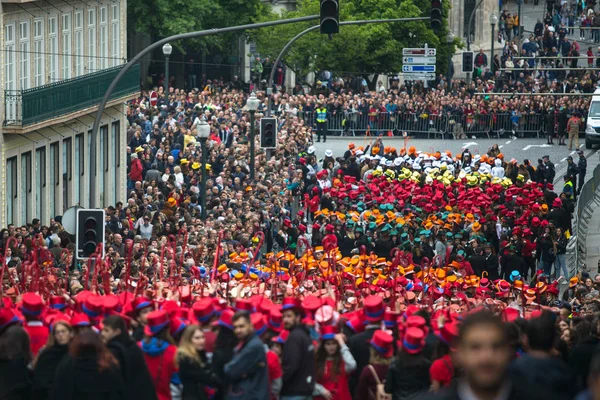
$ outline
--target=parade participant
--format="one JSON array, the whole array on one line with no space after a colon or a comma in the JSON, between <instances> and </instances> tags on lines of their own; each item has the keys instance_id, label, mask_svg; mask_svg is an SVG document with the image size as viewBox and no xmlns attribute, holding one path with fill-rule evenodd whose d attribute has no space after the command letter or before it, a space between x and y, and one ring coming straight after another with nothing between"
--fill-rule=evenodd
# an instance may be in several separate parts
<instances>
[{"instance_id":1,"label":"parade participant","mask_svg":"<svg viewBox=\"0 0 600 400\"><path fill-rule=\"evenodd\" d=\"M300 300L293 297L287 297L283 299L282 307L283 321L284 327L289 333L283 349L282 364L283 371L281 397L282 400L310 399L313 394L316 381L315 367L314 346L307 328L302 322L303 314L304 314Z\"/></svg>"},{"instance_id":2,"label":"parade participant","mask_svg":"<svg viewBox=\"0 0 600 400\"><path fill-rule=\"evenodd\" d=\"M234 331L238 341L232 360L225 365L224 371L230 385L227 397L229 399L245 399L268 400L270 396L268 381L268 374L266 354L262 343L254 331L249 312L245 310L240 310L234 315L232 321L234 325Z\"/></svg>"},{"instance_id":3,"label":"parade participant","mask_svg":"<svg viewBox=\"0 0 600 400\"><path fill-rule=\"evenodd\" d=\"M103 319L100 335L108 348L115 357L119 363L124 384L126 398L131 398L134 396L151 400L157 399L156 392L142 351L138 345L129 334L125 320L120 315L111 315Z\"/></svg>"},{"instance_id":4,"label":"parade participant","mask_svg":"<svg viewBox=\"0 0 600 400\"><path fill-rule=\"evenodd\" d=\"M51 398L57 400L61 399L72 400L87 398L100 398L125 399L125 390L118 362L102 341L98 334L90 330L76 335L69 348L69 355L60 363L56 372L54 389Z\"/></svg>"},{"instance_id":5,"label":"parade participant","mask_svg":"<svg viewBox=\"0 0 600 400\"><path fill-rule=\"evenodd\" d=\"M431 386L429 372L431 362L424 357L422 353L425 346L425 333L422 329L415 327L409 327L403 332L402 345L394 360L390 365L385 382L385 391L392 394L392 399L397 400L412 398L417 398L424 395L429 391Z\"/></svg>"},{"instance_id":6,"label":"parade participant","mask_svg":"<svg viewBox=\"0 0 600 400\"><path fill-rule=\"evenodd\" d=\"M135 341L140 341L144 336L144 330L147 323L147 315L152 311L153 305L152 301L144 296L140 296L135 298L132 304L132 309L131 314L135 321L136 325L132 335Z\"/></svg>"},{"instance_id":7,"label":"parade participant","mask_svg":"<svg viewBox=\"0 0 600 400\"><path fill-rule=\"evenodd\" d=\"M56 370L61 361L67 356L69 349L69 344L74 336L73 330L67 317L62 318L58 315L53 320L51 324L51 329L47 344L42 348L37 358L34 362L32 388L31 398L35 400L46 400L50 398L54 388Z\"/></svg>"},{"instance_id":8,"label":"parade participant","mask_svg":"<svg viewBox=\"0 0 600 400\"><path fill-rule=\"evenodd\" d=\"M356 367L356 363L351 354L341 334L337 333L335 327L331 326L322 326L320 336L321 342L316 355L316 360L317 382L315 390L319 395L314 399L348 400L352 399L349 389L348 382L348 374L352 372Z\"/></svg>"},{"instance_id":9,"label":"parade participant","mask_svg":"<svg viewBox=\"0 0 600 400\"><path fill-rule=\"evenodd\" d=\"M220 379L211 369L206 358L205 349L205 339L203 330L197 325L191 325L186 327L184 331L176 353L176 363L178 367L180 379L183 386L182 400L199 400L208 399L211 397L213 389L222 390L222 383Z\"/></svg>"},{"instance_id":10,"label":"parade participant","mask_svg":"<svg viewBox=\"0 0 600 400\"><path fill-rule=\"evenodd\" d=\"M43 300L40 295L30 292L23 294L21 310L26 320L24 327L28 334L29 334L32 354L36 356L41 348L47 343L49 335L49 331L41 319L42 314L45 308Z\"/></svg>"},{"instance_id":11,"label":"parade participant","mask_svg":"<svg viewBox=\"0 0 600 400\"><path fill-rule=\"evenodd\" d=\"M368 364L363 369L359 377L354 399L375 399L380 398L381 394L384 394L385 389L385 385L389 385L386 380L386 377L391 364L394 351L393 346L393 337L387 332L380 330L376 330L369 342L369 348L370 356Z\"/></svg>"},{"instance_id":12,"label":"parade participant","mask_svg":"<svg viewBox=\"0 0 600 400\"><path fill-rule=\"evenodd\" d=\"M178 348L173 345L173 341L169 333L169 326L170 322L167 313L163 310L149 312L146 316L147 324L144 329L144 338L140 343L144 358L159 400L171 400L171 392L170 385L173 378L177 371L175 360L175 355Z\"/></svg>"},{"instance_id":13,"label":"parade participant","mask_svg":"<svg viewBox=\"0 0 600 400\"><path fill-rule=\"evenodd\" d=\"M218 321L215 324L218 328L212 360L212 367L213 369L224 383L224 387L227 381L224 371L224 366L232 360L237 343L237 339L234 333L233 318L234 312L229 309L225 309L221 314Z\"/></svg>"}]
</instances>

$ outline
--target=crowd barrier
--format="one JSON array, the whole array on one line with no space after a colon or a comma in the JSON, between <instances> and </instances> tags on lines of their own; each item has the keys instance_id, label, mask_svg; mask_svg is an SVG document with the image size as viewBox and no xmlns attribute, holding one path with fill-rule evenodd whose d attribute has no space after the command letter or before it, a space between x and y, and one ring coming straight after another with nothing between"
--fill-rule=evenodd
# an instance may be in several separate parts
<instances>
[{"instance_id":1,"label":"crowd barrier","mask_svg":"<svg viewBox=\"0 0 600 400\"><path fill-rule=\"evenodd\" d=\"M593 213L600 205L600 192L598 189L600 182L600 165L593 170L591 178L585 182L579 195L576 203L575 218L573 222L573 231L575 234L575 240L573 245L572 256L569 261L569 267L572 276L580 270L584 268L586 262L587 252L587 241L588 229ZM587 266L587 269L593 268L593 266Z\"/></svg>"},{"instance_id":2,"label":"crowd barrier","mask_svg":"<svg viewBox=\"0 0 600 400\"><path fill-rule=\"evenodd\" d=\"M374 135L390 135L400 136L405 132L412 136L451 138L457 139L474 136L479 137L498 137L516 135L523 137L536 137L545 136L547 126L554 127L554 122L548 125L547 120L553 116L534 113L523 114L517 113L485 114L461 114L447 113L435 114L399 112L395 113L387 112L341 112L328 113L327 120L327 130L329 136L358 136L367 134ZM316 112L299 112L298 117L304 120L306 125L316 128Z\"/></svg>"}]
</instances>

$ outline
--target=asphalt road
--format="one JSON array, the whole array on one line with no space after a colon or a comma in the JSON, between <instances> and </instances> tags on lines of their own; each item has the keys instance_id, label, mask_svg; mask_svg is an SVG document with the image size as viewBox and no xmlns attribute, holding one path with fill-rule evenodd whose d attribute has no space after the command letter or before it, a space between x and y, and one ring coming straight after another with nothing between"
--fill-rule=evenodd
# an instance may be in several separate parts
<instances>
[{"instance_id":1,"label":"asphalt road","mask_svg":"<svg viewBox=\"0 0 600 400\"><path fill-rule=\"evenodd\" d=\"M428 139L409 139L407 146L415 146L418 151L433 152L450 150L453 155L468 147L473 155L485 154L490 146L497 143L507 160L514 158L520 163L525 159L529 159L533 165L537 165L537 160L548 154L551 161L555 163L556 173L555 185L557 193L562 190L562 180L567 168L566 158L571 154L576 161L577 157L574 151L568 151L567 146L547 145L545 138L520 138L515 140L504 138L502 139L478 139L456 140ZM373 138L357 137L329 137L326 143L315 143L316 153L319 159L323 159L325 150L329 149L333 151L335 157L342 156L347 149L349 144L353 143L357 146L367 146ZM588 179L591 175L591 171L599 164L600 160L596 150L585 150L584 139L580 138L580 146L588 160ZM404 145L404 140L400 138L384 138L384 145L401 149Z\"/></svg>"}]
</instances>

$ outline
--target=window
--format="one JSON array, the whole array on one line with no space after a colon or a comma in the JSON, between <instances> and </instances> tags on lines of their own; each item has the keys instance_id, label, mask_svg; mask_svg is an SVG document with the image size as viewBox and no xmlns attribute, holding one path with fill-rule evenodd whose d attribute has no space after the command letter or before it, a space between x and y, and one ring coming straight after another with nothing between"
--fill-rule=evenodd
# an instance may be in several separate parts
<instances>
[{"instance_id":1,"label":"window","mask_svg":"<svg viewBox=\"0 0 600 400\"><path fill-rule=\"evenodd\" d=\"M48 49L49 59L49 70L48 79L50 83L59 80L58 52L58 38L57 17L48 17L48 35L49 45Z\"/></svg>"},{"instance_id":2,"label":"window","mask_svg":"<svg viewBox=\"0 0 600 400\"><path fill-rule=\"evenodd\" d=\"M59 184L60 180L59 159L59 143L55 142L50 144L50 162L49 166L50 170L49 189L49 211L52 218L57 214L55 209L56 197L56 189Z\"/></svg>"},{"instance_id":3,"label":"window","mask_svg":"<svg viewBox=\"0 0 600 400\"><path fill-rule=\"evenodd\" d=\"M70 198L70 192L72 177L72 138L64 138L63 141L62 175L63 189L63 213L69 207L70 203L69 196Z\"/></svg>"},{"instance_id":4,"label":"window","mask_svg":"<svg viewBox=\"0 0 600 400\"><path fill-rule=\"evenodd\" d=\"M7 159L6 171L7 183L7 199L6 206L7 224L16 224L15 206L18 195L17 192L17 180L18 176L17 171L17 157L14 157Z\"/></svg>"},{"instance_id":5,"label":"window","mask_svg":"<svg viewBox=\"0 0 600 400\"><path fill-rule=\"evenodd\" d=\"M20 35L19 39L20 49L20 90L27 89L30 87L30 80L29 80L31 71L30 66L30 34L29 30L30 28L29 21L24 21L20 23Z\"/></svg>"},{"instance_id":6,"label":"window","mask_svg":"<svg viewBox=\"0 0 600 400\"><path fill-rule=\"evenodd\" d=\"M45 62L44 58L45 54L44 39L44 20L35 20L34 23L34 85L37 87L45 84Z\"/></svg>"},{"instance_id":7,"label":"window","mask_svg":"<svg viewBox=\"0 0 600 400\"><path fill-rule=\"evenodd\" d=\"M104 192L105 188L105 178L106 156L106 149L107 145L106 141L108 134L108 125L100 126L99 135L99 147L97 157L99 160L99 164L97 176L99 177L98 182L98 190L100 197L100 207L104 206L104 202L105 196Z\"/></svg>"},{"instance_id":8,"label":"window","mask_svg":"<svg viewBox=\"0 0 600 400\"><path fill-rule=\"evenodd\" d=\"M96 71L96 40L97 42L96 33L96 11L93 7L92 9L88 9L88 55L88 73Z\"/></svg>"},{"instance_id":9,"label":"window","mask_svg":"<svg viewBox=\"0 0 600 400\"><path fill-rule=\"evenodd\" d=\"M75 55L75 75L79 76L84 74L84 48L83 25L83 12L76 12L75 15L74 25Z\"/></svg>"},{"instance_id":10,"label":"window","mask_svg":"<svg viewBox=\"0 0 600 400\"><path fill-rule=\"evenodd\" d=\"M5 43L6 53L5 76L5 86L6 90L16 90L15 79L16 72L15 69L15 24L10 24L5 26Z\"/></svg>"},{"instance_id":11,"label":"window","mask_svg":"<svg viewBox=\"0 0 600 400\"><path fill-rule=\"evenodd\" d=\"M111 52L112 66L116 66L122 63L120 61L120 33L119 22L120 18L119 11L119 4L112 4L111 7Z\"/></svg>"},{"instance_id":12,"label":"window","mask_svg":"<svg viewBox=\"0 0 600 400\"><path fill-rule=\"evenodd\" d=\"M112 163L113 167L113 172L112 183L114 194L111 200L110 204L115 204L119 199L119 184L118 179L120 168L120 121L116 121L112 123L112 138L111 138L113 153L114 158Z\"/></svg>"},{"instance_id":13,"label":"window","mask_svg":"<svg viewBox=\"0 0 600 400\"><path fill-rule=\"evenodd\" d=\"M74 174L75 179L74 186L74 203L81 203L81 186L85 184L82 178L84 172L84 168L83 159L85 149L84 146L84 137L82 133L75 136L75 145Z\"/></svg>"},{"instance_id":14,"label":"window","mask_svg":"<svg viewBox=\"0 0 600 400\"><path fill-rule=\"evenodd\" d=\"M72 53L71 50L72 46L71 27L71 14L62 14L62 54L63 52L62 61L62 79L71 79L71 57Z\"/></svg>"},{"instance_id":15,"label":"window","mask_svg":"<svg viewBox=\"0 0 600 400\"><path fill-rule=\"evenodd\" d=\"M32 167L31 162L32 164L31 152L26 152L21 155L21 220L21 224L23 224L31 222L31 212L30 208L31 204L32 182Z\"/></svg>"},{"instance_id":16,"label":"window","mask_svg":"<svg viewBox=\"0 0 600 400\"><path fill-rule=\"evenodd\" d=\"M99 55L100 69L104 69L108 67L107 56L108 58L108 42L107 19L107 7L100 7L99 37Z\"/></svg>"},{"instance_id":17,"label":"window","mask_svg":"<svg viewBox=\"0 0 600 400\"><path fill-rule=\"evenodd\" d=\"M46 189L46 148L44 147L36 149L35 173L36 175L35 183L36 181L35 203L36 211L35 209L34 217L43 221L47 220L45 213L45 205L46 201L45 197Z\"/></svg>"}]
</instances>

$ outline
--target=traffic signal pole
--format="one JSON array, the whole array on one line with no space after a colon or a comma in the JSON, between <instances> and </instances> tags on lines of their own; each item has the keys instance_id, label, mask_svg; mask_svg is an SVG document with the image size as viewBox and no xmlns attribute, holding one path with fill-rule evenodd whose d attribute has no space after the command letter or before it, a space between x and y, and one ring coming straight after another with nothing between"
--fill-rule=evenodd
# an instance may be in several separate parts
<instances>
[{"instance_id":1,"label":"traffic signal pole","mask_svg":"<svg viewBox=\"0 0 600 400\"><path fill-rule=\"evenodd\" d=\"M430 17L416 17L414 18L407 18L385 19L369 20L347 21L340 22L340 25L360 25L380 23L403 22L427 20L430 20ZM283 48L276 59L273 65L276 67L287 53L289 49L298 39L307 34L320 28L320 25L315 25L301 32L291 39ZM274 76L276 68L272 68L269 78L267 89L272 89L273 86ZM271 116L271 96L268 96L267 111L267 116Z\"/></svg>"},{"instance_id":2,"label":"traffic signal pole","mask_svg":"<svg viewBox=\"0 0 600 400\"><path fill-rule=\"evenodd\" d=\"M107 89L99 105L91 132L92 134L91 139L92 143L96 142L97 135L103 112L109 99L118 83L129 70L143 57L164 44L175 41L226 33L248 30L280 25L317 20L321 17L318 15L309 16L244 25L184 33L167 37L149 45L127 62L115 77ZM93 161L90 167L90 172L92 179L89 192L90 196L90 208L96 208L96 203L95 197L96 191L96 187L95 183L97 174L96 165ZM95 161L96 157L96 146L91 146L90 159Z\"/></svg>"}]
</instances>

